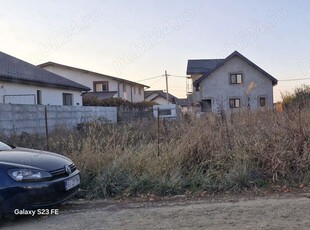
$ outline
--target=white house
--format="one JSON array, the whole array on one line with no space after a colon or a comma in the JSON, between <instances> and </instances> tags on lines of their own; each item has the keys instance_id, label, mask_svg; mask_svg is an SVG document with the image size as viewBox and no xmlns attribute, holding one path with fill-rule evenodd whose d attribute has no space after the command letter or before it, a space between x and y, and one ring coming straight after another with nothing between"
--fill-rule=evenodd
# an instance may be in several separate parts
<instances>
[{"instance_id":1,"label":"white house","mask_svg":"<svg viewBox=\"0 0 310 230\"><path fill-rule=\"evenodd\" d=\"M189 102L187 98L178 98L173 95L169 94L169 101L167 104L167 93L162 90L148 90L146 91L145 92L145 101L150 101L155 103L158 105L163 106L159 108L165 108L165 105L176 105L177 107L172 106L169 107L169 106L166 108L179 108L183 113L187 112L189 106ZM157 108L159 107L154 105L154 106L152 107ZM157 116L156 114L155 118Z\"/></svg>"},{"instance_id":2,"label":"white house","mask_svg":"<svg viewBox=\"0 0 310 230\"><path fill-rule=\"evenodd\" d=\"M246 107L250 109L267 108L273 108L273 86L277 85L277 80L248 59L236 51L224 59L210 59L188 60L187 73L193 81L193 91L190 97L193 102L200 106L201 112L218 112L222 109L227 110L234 110L242 107Z\"/></svg>"},{"instance_id":3,"label":"white house","mask_svg":"<svg viewBox=\"0 0 310 230\"><path fill-rule=\"evenodd\" d=\"M112 98L121 98L128 101L133 102L140 102L144 101L144 88L148 88L148 86L127 80L94 72L87 70L77 68L56 63L52 62L48 62L39 65L41 68L62 76L71 80L79 83L85 85L91 89L86 95L94 96L101 99Z\"/></svg>"},{"instance_id":4,"label":"white house","mask_svg":"<svg viewBox=\"0 0 310 230\"><path fill-rule=\"evenodd\" d=\"M88 87L67 79L63 77L40 68L36 66L11 56L0 51L0 103L23 104L59 105L82 105L82 94L90 90Z\"/></svg>"}]
</instances>

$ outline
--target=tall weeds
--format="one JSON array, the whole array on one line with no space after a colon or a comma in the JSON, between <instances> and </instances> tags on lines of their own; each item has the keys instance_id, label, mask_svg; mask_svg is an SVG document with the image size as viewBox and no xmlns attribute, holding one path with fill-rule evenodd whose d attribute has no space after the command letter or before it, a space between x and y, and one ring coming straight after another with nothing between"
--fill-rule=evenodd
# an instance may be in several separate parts
<instances>
[{"instance_id":1,"label":"tall weeds","mask_svg":"<svg viewBox=\"0 0 310 230\"><path fill-rule=\"evenodd\" d=\"M276 113L269 111L260 111L251 113L244 111L234 112L233 123L227 117L227 123L220 118L210 115L203 118L166 122L160 124L160 155L157 154L157 129L155 121L149 121L117 125L97 123L93 123L80 131L72 131L57 129L50 134L50 150L69 156L81 171L83 194L89 198L119 196L134 196L138 194L149 194L168 195L181 194L188 190L195 191L238 191L242 189L263 186L273 183L294 185L302 183L307 184L310 180L310 109L295 109L288 112ZM24 136L1 137L11 143L28 147L44 149L44 137L23 134Z\"/></svg>"}]
</instances>

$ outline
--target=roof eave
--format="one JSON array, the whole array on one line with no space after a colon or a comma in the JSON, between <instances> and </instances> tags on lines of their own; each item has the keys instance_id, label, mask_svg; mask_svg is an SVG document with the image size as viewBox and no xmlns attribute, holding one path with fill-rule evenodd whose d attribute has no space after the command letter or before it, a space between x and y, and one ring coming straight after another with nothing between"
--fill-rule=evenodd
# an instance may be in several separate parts
<instances>
[{"instance_id":1,"label":"roof eave","mask_svg":"<svg viewBox=\"0 0 310 230\"><path fill-rule=\"evenodd\" d=\"M98 75L104 77L111 78L111 79L122 83L126 83L135 85L146 88L150 88L149 86L134 82L128 80L115 77L112 76L99 73L88 70L82 69L75 67L65 65L49 61L50 62L43 63L36 66L43 68L41 67L53 66L57 66L61 67L75 70L93 74Z\"/></svg>"},{"instance_id":2,"label":"roof eave","mask_svg":"<svg viewBox=\"0 0 310 230\"><path fill-rule=\"evenodd\" d=\"M16 78L12 79L11 77L1 76L0 75L0 80L2 80L8 82L13 82L18 83L25 84L29 85L30 84L42 86L47 86L51 87L52 86L56 88L69 89L77 91L90 91L91 89L87 87L75 87L59 84L45 83L47 82L34 81L22 79L18 79Z\"/></svg>"}]
</instances>

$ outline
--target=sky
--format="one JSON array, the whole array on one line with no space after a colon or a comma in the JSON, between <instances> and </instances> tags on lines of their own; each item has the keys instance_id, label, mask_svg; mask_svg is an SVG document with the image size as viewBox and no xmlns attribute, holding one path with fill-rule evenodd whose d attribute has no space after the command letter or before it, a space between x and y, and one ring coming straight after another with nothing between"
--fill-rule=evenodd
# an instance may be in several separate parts
<instances>
[{"instance_id":1,"label":"sky","mask_svg":"<svg viewBox=\"0 0 310 230\"><path fill-rule=\"evenodd\" d=\"M168 71L169 93L179 97L186 97L186 68L188 59L205 59L224 58L236 50L273 76L279 80L278 85L274 87L274 97L275 101L281 100L281 93L291 92L297 87L310 82L310 1L302 0L263 0L259 1L249 0L148 0L65 0L29 0L25 1L11 0L0 0L0 51L11 55L36 65L49 61L93 71L138 82L150 86L153 90L158 89L165 90L165 79L162 75Z\"/></svg>"}]
</instances>

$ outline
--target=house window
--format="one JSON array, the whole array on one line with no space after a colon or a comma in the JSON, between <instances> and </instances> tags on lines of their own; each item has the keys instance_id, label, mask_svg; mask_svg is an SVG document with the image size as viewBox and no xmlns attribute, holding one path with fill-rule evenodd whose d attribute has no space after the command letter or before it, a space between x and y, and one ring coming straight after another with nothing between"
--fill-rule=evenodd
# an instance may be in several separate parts
<instances>
[{"instance_id":1,"label":"house window","mask_svg":"<svg viewBox=\"0 0 310 230\"><path fill-rule=\"evenodd\" d=\"M73 95L68 93L63 93L63 105L73 105Z\"/></svg>"},{"instance_id":2,"label":"house window","mask_svg":"<svg viewBox=\"0 0 310 230\"><path fill-rule=\"evenodd\" d=\"M173 114L171 113L171 109L160 109L159 112L159 116L165 116Z\"/></svg>"},{"instance_id":3,"label":"house window","mask_svg":"<svg viewBox=\"0 0 310 230\"><path fill-rule=\"evenodd\" d=\"M259 100L259 106L261 107L265 107L266 105L266 98L264 97L260 97Z\"/></svg>"},{"instance_id":4,"label":"house window","mask_svg":"<svg viewBox=\"0 0 310 230\"><path fill-rule=\"evenodd\" d=\"M240 108L240 99L239 98L235 98L233 99L229 99L229 104L230 108Z\"/></svg>"},{"instance_id":5,"label":"house window","mask_svg":"<svg viewBox=\"0 0 310 230\"><path fill-rule=\"evenodd\" d=\"M230 84L242 84L243 82L243 78L242 74L230 74Z\"/></svg>"},{"instance_id":6,"label":"house window","mask_svg":"<svg viewBox=\"0 0 310 230\"><path fill-rule=\"evenodd\" d=\"M41 90L37 90L37 103L38 105L42 105L42 94Z\"/></svg>"},{"instance_id":7,"label":"house window","mask_svg":"<svg viewBox=\"0 0 310 230\"><path fill-rule=\"evenodd\" d=\"M141 95L142 91L142 89L140 87L138 90L138 94Z\"/></svg>"},{"instance_id":8,"label":"house window","mask_svg":"<svg viewBox=\"0 0 310 230\"><path fill-rule=\"evenodd\" d=\"M94 87L92 88L94 88L94 92L108 92L108 82L106 81L96 81L94 82L93 83Z\"/></svg>"},{"instance_id":9,"label":"house window","mask_svg":"<svg viewBox=\"0 0 310 230\"><path fill-rule=\"evenodd\" d=\"M134 94L136 94L136 87L133 87Z\"/></svg>"}]
</instances>

